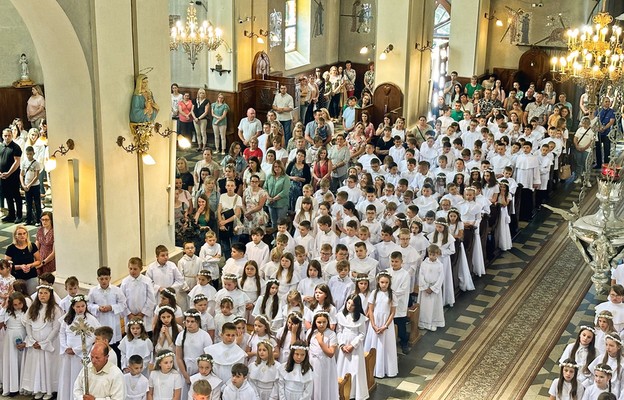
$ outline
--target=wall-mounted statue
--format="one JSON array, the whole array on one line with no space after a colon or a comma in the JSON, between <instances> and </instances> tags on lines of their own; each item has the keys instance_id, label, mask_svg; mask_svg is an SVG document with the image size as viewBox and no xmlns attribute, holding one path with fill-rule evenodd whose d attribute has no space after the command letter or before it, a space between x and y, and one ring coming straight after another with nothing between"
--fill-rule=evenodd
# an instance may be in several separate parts
<instances>
[{"instance_id":1,"label":"wall-mounted statue","mask_svg":"<svg viewBox=\"0 0 624 400\"><path fill-rule=\"evenodd\" d=\"M130 115L130 122L135 123L153 122L158 114L159 108L153 97L153 95L150 89L147 75L143 74L139 74L136 78L135 83L135 88L131 103Z\"/></svg>"}]
</instances>

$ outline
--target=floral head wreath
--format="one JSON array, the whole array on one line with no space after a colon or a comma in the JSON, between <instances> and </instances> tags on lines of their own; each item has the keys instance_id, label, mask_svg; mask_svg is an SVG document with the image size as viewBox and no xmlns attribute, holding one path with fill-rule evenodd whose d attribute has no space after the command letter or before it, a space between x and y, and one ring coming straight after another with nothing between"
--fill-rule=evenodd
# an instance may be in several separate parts
<instances>
[{"instance_id":1,"label":"floral head wreath","mask_svg":"<svg viewBox=\"0 0 624 400\"><path fill-rule=\"evenodd\" d=\"M606 334L608 335L605 335L605 341L606 339L610 339L612 340L621 346L623 345L622 340L610 334Z\"/></svg>"},{"instance_id":2,"label":"floral head wreath","mask_svg":"<svg viewBox=\"0 0 624 400\"><path fill-rule=\"evenodd\" d=\"M240 316L236 316L232 321L232 323L236 325L237 324L240 322L245 322L246 324L246 319L244 317Z\"/></svg>"},{"instance_id":3,"label":"floral head wreath","mask_svg":"<svg viewBox=\"0 0 624 400\"><path fill-rule=\"evenodd\" d=\"M303 318L301 314L302 313L300 313L296 311L292 311L288 314L287 319L293 316L294 316L300 320L304 319Z\"/></svg>"},{"instance_id":4,"label":"floral head wreath","mask_svg":"<svg viewBox=\"0 0 624 400\"><path fill-rule=\"evenodd\" d=\"M163 310L167 310L171 312L173 314L175 314L175 309L173 307L167 305L160 307L160 308L159 312Z\"/></svg>"},{"instance_id":5,"label":"floral head wreath","mask_svg":"<svg viewBox=\"0 0 624 400\"><path fill-rule=\"evenodd\" d=\"M39 291L41 289L46 289L50 291L52 291L54 290L52 286L43 284L38 286L37 285L36 290Z\"/></svg>"},{"instance_id":6,"label":"floral head wreath","mask_svg":"<svg viewBox=\"0 0 624 400\"><path fill-rule=\"evenodd\" d=\"M376 276L376 278L385 277L391 278L391 276L389 272L384 270L384 271L379 272Z\"/></svg>"},{"instance_id":7,"label":"floral head wreath","mask_svg":"<svg viewBox=\"0 0 624 400\"><path fill-rule=\"evenodd\" d=\"M444 221L441 221L437 220L436 219L435 224L446 226L448 226L448 223Z\"/></svg>"},{"instance_id":8,"label":"floral head wreath","mask_svg":"<svg viewBox=\"0 0 624 400\"><path fill-rule=\"evenodd\" d=\"M595 333L595 328L589 326L583 325L581 326L580 327L579 332L584 330L588 330L592 332L593 333Z\"/></svg>"},{"instance_id":9,"label":"floral head wreath","mask_svg":"<svg viewBox=\"0 0 624 400\"><path fill-rule=\"evenodd\" d=\"M212 365L210 366L214 365L214 361L212 357L208 354L201 354L196 360L199 365L199 362L204 361L208 362Z\"/></svg>"},{"instance_id":10,"label":"floral head wreath","mask_svg":"<svg viewBox=\"0 0 624 400\"><path fill-rule=\"evenodd\" d=\"M292 350L301 350L308 351L308 346L295 345L291 345L290 348Z\"/></svg>"},{"instance_id":11,"label":"floral head wreath","mask_svg":"<svg viewBox=\"0 0 624 400\"><path fill-rule=\"evenodd\" d=\"M169 288L164 288L161 292L161 294L163 294L167 296L174 297L175 297L175 291L173 289Z\"/></svg>"},{"instance_id":12,"label":"floral head wreath","mask_svg":"<svg viewBox=\"0 0 624 400\"><path fill-rule=\"evenodd\" d=\"M184 317L192 317L196 318L197 317L201 317L201 314L197 311L192 311L188 310L183 313Z\"/></svg>"},{"instance_id":13,"label":"floral head wreath","mask_svg":"<svg viewBox=\"0 0 624 400\"><path fill-rule=\"evenodd\" d=\"M167 351L167 352L160 355L156 357L156 362L160 361L165 358L168 357L175 357L175 354L171 351Z\"/></svg>"},{"instance_id":14,"label":"floral head wreath","mask_svg":"<svg viewBox=\"0 0 624 400\"><path fill-rule=\"evenodd\" d=\"M275 284L279 285L280 284L279 280L275 278L271 278L266 281L267 284Z\"/></svg>"},{"instance_id":15,"label":"floral head wreath","mask_svg":"<svg viewBox=\"0 0 624 400\"><path fill-rule=\"evenodd\" d=\"M270 353L273 349L273 345L270 341L265 339L259 342L258 345L263 344L268 347Z\"/></svg>"},{"instance_id":16,"label":"floral head wreath","mask_svg":"<svg viewBox=\"0 0 624 400\"><path fill-rule=\"evenodd\" d=\"M270 328L270 322L266 316L264 315L258 315L257 314L256 319L260 320L264 323L269 326L269 330Z\"/></svg>"},{"instance_id":17,"label":"floral head wreath","mask_svg":"<svg viewBox=\"0 0 624 400\"><path fill-rule=\"evenodd\" d=\"M363 277L357 277L354 279L356 282L363 281L367 281L367 282L369 281L369 277L367 276Z\"/></svg>"},{"instance_id":18,"label":"floral head wreath","mask_svg":"<svg viewBox=\"0 0 624 400\"><path fill-rule=\"evenodd\" d=\"M222 278L225 280L237 280L238 278L239 277L235 274L229 273L225 274L224 274Z\"/></svg>"},{"instance_id":19,"label":"floral head wreath","mask_svg":"<svg viewBox=\"0 0 624 400\"><path fill-rule=\"evenodd\" d=\"M559 363L559 366L563 368L563 367L567 367L576 369L580 368L580 366L574 363Z\"/></svg>"},{"instance_id":20,"label":"floral head wreath","mask_svg":"<svg viewBox=\"0 0 624 400\"><path fill-rule=\"evenodd\" d=\"M87 297L81 294L78 294L70 299L70 301L71 305L72 305L80 301L88 302L87 301Z\"/></svg>"},{"instance_id":21,"label":"floral head wreath","mask_svg":"<svg viewBox=\"0 0 624 400\"><path fill-rule=\"evenodd\" d=\"M203 269L196 274L199 276L203 276L211 278L211 276L210 271Z\"/></svg>"},{"instance_id":22,"label":"floral head wreath","mask_svg":"<svg viewBox=\"0 0 624 400\"><path fill-rule=\"evenodd\" d=\"M613 315L608 311L601 311L597 316L597 318L603 318L612 320L613 319Z\"/></svg>"},{"instance_id":23,"label":"floral head wreath","mask_svg":"<svg viewBox=\"0 0 624 400\"><path fill-rule=\"evenodd\" d=\"M451 212L460 213L458 209L455 207L451 207L448 212L449 213Z\"/></svg>"},{"instance_id":24,"label":"floral head wreath","mask_svg":"<svg viewBox=\"0 0 624 400\"><path fill-rule=\"evenodd\" d=\"M318 311L314 313L314 318L316 318L318 316L324 316L329 319L330 316L328 312L324 311Z\"/></svg>"},{"instance_id":25,"label":"floral head wreath","mask_svg":"<svg viewBox=\"0 0 624 400\"><path fill-rule=\"evenodd\" d=\"M220 303L223 303L224 301L228 301L232 303L233 305L234 303L233 298L229 296L225 296L221 299Z\"/></svg>"},{"instance_id":26,"label":"floral head wreath","mask_svg":"<svg viewBox=\"0 0 624 400\"><path fill-rule=\"evenodd\" d=\"M598 367L600 366L595 367L595 371L597 371L602 372L606 374L611 375L613 374L613 370L607 365L604 366L606 367Z\"/></svg>"},{"instance_id":27,"label":"floral head wreath","mask_svg":"<svg viewBox=\"0 0 624 400\"><path fill-rule=\"evenodd\" d=\"M132 319L127 322L128 327L129 326L136 325L143 325L143 320L141 319Z\"/></svg>"},{"instance_id":28,"label":"floral head wreath","mask_svg":"<svg viewBox=\"0 0 624 400\"><path fill-rule=\"evenodd\" d=\"M208 299L204 294L200 293L200 294L195 295L192 300L193 300L194 303L200 302L198 301L208 300Z\"/></svg>"},{"instance_id":29,"label":"floral head wreath","mask_svg":"<svg viewBox=\"0 0 624 400\"><path fill-rule=\"evenodd\" d=\"M508 181L502 180L498 182L500 184L498 185L503 185L507 187L509 187Z\"/></svg>"}]
</instances>

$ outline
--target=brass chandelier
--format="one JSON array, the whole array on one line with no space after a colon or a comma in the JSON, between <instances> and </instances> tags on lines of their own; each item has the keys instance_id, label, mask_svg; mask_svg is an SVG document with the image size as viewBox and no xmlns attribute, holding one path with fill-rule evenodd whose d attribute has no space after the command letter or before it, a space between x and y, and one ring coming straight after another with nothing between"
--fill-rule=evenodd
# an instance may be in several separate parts
<instances>
[{"instance_id":1,"label":"brass chandelier","mask_svg":"<svg viewBox=\"0 0 624 400\"><path fill-rule=\"evenodd\" d=\"M206 19L199 25L197 18L197 13L194 2L191 1L187 9L187 17L184 25L179 19L171 29L170 50L173 51L181 47L187 55L193 70L199 53L205 48L209 51L215 51L223 42L221 29L213 27Z\"/></svg>"}]
</instances>

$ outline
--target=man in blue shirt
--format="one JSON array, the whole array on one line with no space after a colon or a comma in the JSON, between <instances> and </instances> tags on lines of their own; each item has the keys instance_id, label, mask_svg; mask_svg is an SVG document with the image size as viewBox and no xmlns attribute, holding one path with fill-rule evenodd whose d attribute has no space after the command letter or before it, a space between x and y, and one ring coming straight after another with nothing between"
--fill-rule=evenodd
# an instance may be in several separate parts
<instances>
[{"instance_id":1,"label":"man in blue shirt","mask_svg":"<svg viewBox=\"0 0 624 400\"><path fill-rule=\"evenodd\" d=\"M343 127L346 133L350 132L354 129L355 125L355 107L357 99L353 96L348 98L348 105L343 111Z\"/></svg>"},{"instance_id":2,"label":"man in blue shirt","mask_svg":"<svg viewBox=\"0 0 624 400\"><path fill-rule=\"evenodd\" d=\"M611 142L609 136L612 127L615 122L615 114L614 109L610 108L611 102L609 98L605 97L602 102L602 107L598 112L598 116L600 123L600 127L598 131L598 139L596 142L596 168L600 168L602 163L608 164L609 162L611 150Z\"/></svg>"}]
</instances>

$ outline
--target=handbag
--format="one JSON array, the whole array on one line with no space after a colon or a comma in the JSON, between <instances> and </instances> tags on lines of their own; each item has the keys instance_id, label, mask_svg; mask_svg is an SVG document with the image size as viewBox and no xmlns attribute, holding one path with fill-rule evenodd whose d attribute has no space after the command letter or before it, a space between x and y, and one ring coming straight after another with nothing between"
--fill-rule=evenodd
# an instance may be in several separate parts
<instances>
[{"instance_id":1,"label":"handbag","mask_svg":"<svg viewBox=\"0 0 624 400\"><path fill-rule=\"evenodd\" d=\"M561 165L559 169L559 178L562 180L566 180L570 178L571 176L571 166L568 164L563 164L565 165Z\"/></svg>"},{"instance_id":2,"label":"handbag","mask_svg":"<svg viewBox=\"0 0 624 400\"><path fill-rule=\"evenodd\" d=\"M239 217L235 217L233 221L225 225L226 230L221 232L231 235L236 235L240 233L243 229L243 225ZM237 197L234 203L234 208L226 210L222 212L222 218L225 219L231 218L231 217L236 215L234 210L238 202L239 195L236 195Z\"/></svg>"}]
</instances>

